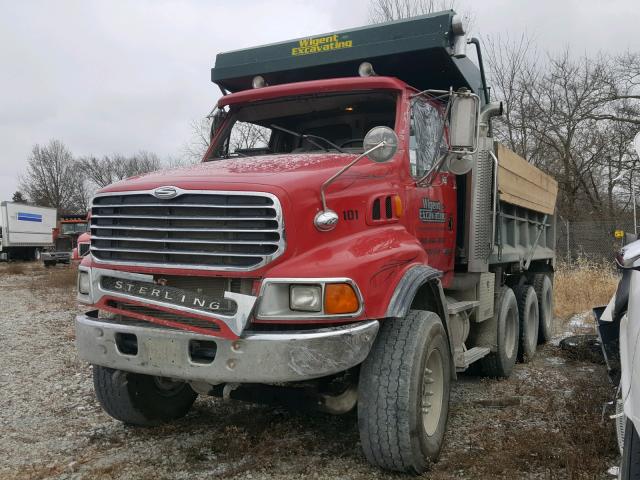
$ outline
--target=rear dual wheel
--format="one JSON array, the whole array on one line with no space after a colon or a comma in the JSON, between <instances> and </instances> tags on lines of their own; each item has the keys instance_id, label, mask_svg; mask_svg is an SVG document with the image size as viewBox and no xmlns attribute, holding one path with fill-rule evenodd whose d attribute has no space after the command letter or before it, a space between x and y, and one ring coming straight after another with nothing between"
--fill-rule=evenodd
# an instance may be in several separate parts
<instances>
[{"instance_id":1,"label":"rear dual wheel","mask_svg":"<svg viewBox=\"0 0 640 480\"><path fill-rule=\"evenodd\" d=\"M494 350L478 362L480 371L486 376L506 378L510 376L517 359L520 326L517 300L513 290L506 286L501 286L497 293L494 308L494 317L496 332L496 345Z\"/></svg>"},{"instance_id":2,"label":"rear dual wheel","mask_svg":"<svg viewBox=\"0 0 640 480\"><path fill-rule=\"evenodd\" d=\"M539 325L538 344L546 343L550 341L553 335L553 284L549 275L541 273L535 275L533 283L533 287L537 296L539 307Z\"/></svg>"},{"instance_id":3,"label":"rear dual wheel","mask_svg":"<svg viewBox=\"0 0 640 480\"><path fill-rule=\"evenodd\" d=\"M497 290L494 311L494 319L496 323L496 345L494 351L479 361L479 369L484 375L492 377L509 377L517 359L527 362L534 356L537 345L549 341L552 336L553 302L553 287L550 277L546 274L535 274L533 285L523 285L510 288L504 285Z\"/></svg>"},{"instance_id":4,"label":"rear dual wheel","mask_svg":"<svg viewBox=\"0 0 640 480\"><path fill-rule=\"evenodd\" d=\"M519 342L518 359L526 363L534 357L538 343L539 323L539 307L536 293L533 287L525 284L515 287L514 290L518 305L518 311L520 330Z\"/></svg>"}]
</instances>

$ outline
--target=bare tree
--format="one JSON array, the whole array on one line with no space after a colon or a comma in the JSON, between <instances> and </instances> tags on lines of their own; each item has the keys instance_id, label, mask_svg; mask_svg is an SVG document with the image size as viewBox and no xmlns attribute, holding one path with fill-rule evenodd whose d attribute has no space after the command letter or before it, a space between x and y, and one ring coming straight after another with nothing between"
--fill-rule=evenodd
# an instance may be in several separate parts
<instances>
[{"instance_id":1,"label":"bare tree","mask_svg":"<svg viewBox=\"0 0 640 480\"><path fill-rule=\"evenodd\" d=\"M489 38L485 42L489 75L495 99L503 101L506 108L505 116L493 120L494 136L512 149L555 177L560 184L559 211L565 218L574 219L587 216L609 217L629 208L631 183L639 167L637 155L630 149L630 143L637 129L636 121L639 117L637 92L639 77L635 56L630 54L613 59L598 55L587 57L573 57L569 50L540 59L531 38L523 36L514 41L503 37Z\"/></svg>"},{"instance_id":2,"label":"bare tree","mask_svg":"<svg viewBox=\"0 0 640 480\"><path fill-rule=\"evenodd\" d=\"M190 125L191 129L191 139L185 144L183 149L186 162L179 162L182 163L195 163L201 161L208 148L210 143L211 127L211 119L209 115L198 120L193 120Z\"/></svg>"},{"instance_id":3,"label":"bare tree","mask_svg":"<svg viewBox=\"0 0 640 480\"><path fill-rule=\"evenodd\" d=\"M230 137L230 153L240 149L247 149L265 147L267 146L270 138L271 130L267 128L254 124L246 122L236 122L233 127Z\"/></svg>"},{"instance_id":4,"label":"bare tree","mask_svg":"<svg viewBox=\"0 0 640 480\"><path fill-rule=\"evenodd\" d=\"M601 108L593 112L590 117L597 120L610 120L632 124L636 126L640 125L640 52L627 52L618 56L612 61L606 62L609 73L607 94L603 96Z\"/></svg>"},{"instance_id":5,"label":"bare tree","mask_svg":"<svg viewBox=\"0 0 640 480\"><path fill-rule=\"evenodd\" d=\"M26 203L27 200L25 199L23 195L20 191L15 191L12 197L12 201L18 203Z\"/></svg>"},{"instance_id":6,"label":"bare tree","mask_svg":"<svg viewBox=\"0 0 640 480\"><path fill-rule=\"evenodd\" d=\"M422 15L444 10L455 9L456 5L456 0L372 0L369 6L369 19L370 23L379 23ZM462 11L463 23L467 31L471 30L473 22L473 14L469 11Z\"/></svg>"},{"instance_id":7,"label":"bare tree","mask_svg":"<svg viewBox=\"0 0 640 480\"><path fill-rule=\"evenodd\" d=\"M161 164L160 160L156 154L144 151L138 153L129 157L119 155L105 156L101 158L93 157L82 158L78 162L81 170L88 181L97 188L101 188L115 182L129 177L154 171L161 168Z\"/></svg>"},{"instance_id":8,"label":"bare tree","mask_svg":"<svg viewBox=\"0 0 640 480\"><path fill-rule=\"evenodd\" d=\"M72 213L83 211L83 206L78 204L78 191L82 189L83 177L79 173L76 163L70 150L61 142L57 140L52 140L45 146L35 145L29 158L26 172L20 177L20 187L26 194L31 202L38 205L56 208L60 211Z\"/></svg>"},{"instance_id":9,"label":"bare tree","mask_svg":"<svg viewBox=\"0 0 640 480\"><path fill-rule=\"evenodd\" d=\"M601 57L574 59L566 49L562 54L549 57L544 73L539 77L539 81L526 84L527 106L530 110L529 127L541 147L546 148L547 169L553 172L561 187L560 207L569 218L574 218L585 212L602 215L602 202L600 197L601 179L599 172L603 166L603 160L606 156L607 138L591 115L601 106L608 89L609 71L606 59Z\"/></svg>"},{"instance_id":10,"label":"bare tree","mask_svg":"<svg viewBox=\"0 0 640 480\"><path fill-rule=\"evenodd\" d=\"M505 107L503 116L493 119L493 131L495 138L523 157L528 159L531 163L544 168L544 150L533 134L531 126L534 120L530 106L527 85L537 83L540 75L537 50L532 39L525 34L513 40L508 36L487 37L484 42L489 80L494 99L501 101Z\"/></svg>"},{"instance_id":11,"label":"bare tree","mask_svg":"<svg viewBox=\"0 0 640 480\"><path fill-rule=\"evenodd\" d=\"M231 129L229 137L229 152L233 153L237 150L266 147L269 142L271 130L252 123L236 121ZM192 135L189 143L185 145L184 150L186 158L186 162L179 162L180 164L187 163L194 163L201 160L208 149L210 144L211 128L212 117L210 115L197 121L192 121L191 126Z\"/></svg>"}]
</instances>

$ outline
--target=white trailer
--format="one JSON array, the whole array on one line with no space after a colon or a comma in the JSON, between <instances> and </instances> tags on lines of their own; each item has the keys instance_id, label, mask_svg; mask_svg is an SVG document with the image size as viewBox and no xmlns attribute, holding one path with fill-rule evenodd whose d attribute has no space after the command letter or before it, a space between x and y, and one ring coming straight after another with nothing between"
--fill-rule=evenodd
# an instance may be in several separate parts
<instances>
[{"instance_id":1,"label":"white trailer","mask_svg":"<svg viewBox=\"0 0 640 480\"><path fill-rule=\"evenodd\" d=\"M27 260L40 259L40 250L53 244L53 230L56 226L57 210L53 208L42 207L10 202L0 202L0 260L20 259Z\"/></svg>"}]
</instances>

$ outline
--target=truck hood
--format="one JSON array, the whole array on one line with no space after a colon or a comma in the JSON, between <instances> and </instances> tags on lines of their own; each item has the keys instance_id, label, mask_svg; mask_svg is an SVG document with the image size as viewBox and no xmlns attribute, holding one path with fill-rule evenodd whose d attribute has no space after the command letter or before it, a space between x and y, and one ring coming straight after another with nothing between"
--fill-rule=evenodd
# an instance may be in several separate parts
<instances>
[{"instance_id":1,"label":"truck hood","mask_svg":"<svg viewBox=\"0 0 640 480\"><path fill-rule=\"evenodd\" d=\"M247 157L207 162L185 167L163 170L127 179L113 184L100 191L103 192L146 190L166 185L172 185L187 189L224 189L226 184L230 188L234 185L264 185L268 190L270 186L279 187L291 193L301 189L317 188L332 175L355 158L356 154L338 154L316 153L314 154L294 154ZM375 164L367 159L363 159L344 176L363 175L366 169L366 175L386 174L389 166L380 164Z\"/></svg>"}]
</instances>

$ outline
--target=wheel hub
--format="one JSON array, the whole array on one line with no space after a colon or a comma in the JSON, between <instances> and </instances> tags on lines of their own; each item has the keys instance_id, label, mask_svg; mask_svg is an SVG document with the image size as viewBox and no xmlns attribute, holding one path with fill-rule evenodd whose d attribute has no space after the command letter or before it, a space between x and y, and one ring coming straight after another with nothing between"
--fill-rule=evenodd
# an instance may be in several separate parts
<instances>
[{"instance_id":1,"label":"wheel hub","mask_svg":"<svg viewBox=\"0 0 640 480\"><path fill-rule=\"evenodd\" d=\"M533 303L530 304L527 321L527 326L529 338L534 338L535 334L538 329L538 311L537 306Z\"/></svg>"},{"instance_id":2,"label":"wheel hub","mask_svg":"<svg viewBox=\"0 0 640 480\"><path fill-rule=\"evenodd\" d=\"M444 389L444 371L443 360L439 350L432 350L427 360L422 383L422 402L421 406L423 423L424 428L427 435L432 436L436 431L439 423L442 410L443 395Z\"/></svg>"},{"instance_id":3,"label":"wheel hub","mask_svg":"<svg viewBox=\"0 0 640 480\"><path fill-rule=\"evenodd\" d=\"M512 315L510 311L505 313L507 316L505 324L505 349L509 354L509 359L514 355L517 341L518 341L517 334L517 324L518 320L516 315Z\"/></svg>"},{"instance_id":4,"label":"wheel hub","mask_svg":"<svg viewBox=\"0 0 640 480\"><path fill-rule=\"evenodd\" d=\"M154 376L153 378L155 386L160 394L166 396L170 396L174 395L179 392L184 388L184 382L175 381L166 377L162 377Z\"/></svg>"}]
</instances>

